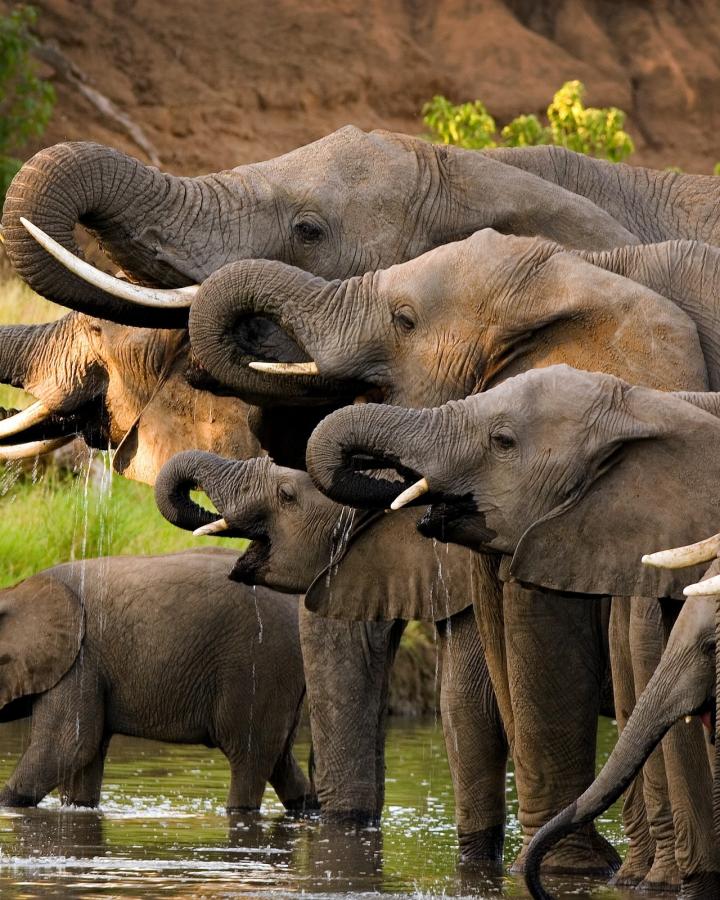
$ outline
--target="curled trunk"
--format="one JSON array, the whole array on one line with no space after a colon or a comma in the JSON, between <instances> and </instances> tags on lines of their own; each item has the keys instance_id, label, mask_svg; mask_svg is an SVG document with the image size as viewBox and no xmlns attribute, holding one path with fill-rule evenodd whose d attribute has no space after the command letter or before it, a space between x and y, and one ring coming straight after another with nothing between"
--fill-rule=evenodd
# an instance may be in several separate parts
<instances>
[{"instance_id":1,"label":"curled trunk","mask_svg":"<svg viewBox=\"0 0 720 900\"><path fill-rule=\"evenodd\" d=\"M175 526L192 531L209 524L217 519L218 515L203 508L191 499L190 492L196 489L204 490L221 511L225 505L223 486L243 463L229 460L212 453L190 450L175 455L162 467L155 484L155 497L158 508L162 515ZM228 531L228 537L233 533Z\"/></svg>"},{"instance_id":2,"label":"curled trunk","mask_svg":"<svg viewBox=\"0 0 720 900\"><path fill-rule=\"evenodd\" d=\"M387 508L398 495L425 474L414 467L421 464L412 451L416 447L426 447L435 443L443 428L439 420L446 412L445 408L433 410L413 410L379 404L366 404L341 409L324 419L309 438L306 461L308 472L319 489L336 502L356 507ZM366 470L393 469L403 480L391 480L377 473L369 474ZM427 502L429 494L425 494L422 502Z\"/></svg>"},{"instance_id":3,"label":"curled trunk","mask_svg":"<svg viewBox=\"0 0 720 900\"><path fill-rule=\"evenodd\" d=\"M180 287L203 279L202 260L194 261L191 253L183 254L176 251L181 241L189 249L203 246L211 229L221 234L218 204L209 202L211 189L208 178L189 179L167 175L118 151L90 142L62 143L41 151L24 164L7 191L2 223L7 253L20 276L37 292L59 304L96 316L142 327L183 327L188 311L148 309L114 297L74 276L42 249L19 221L23 216L76 255L79 251L73 230L79 223L92 232L113 259L132 279L154 286ZM188 229L185 216L194 216L193 224Z\"/></svg>"},{"instance_id":4,"label":"curled trunk","mask_svg":"<svg viewBox=\"0 0 720 900\"><path fill-rule=\"evenodd\" d=\"M261 405L278 401L282 404L320 402L348 395L348 387L335 384L319 376L299 376L285 377L262 373L249 368L249 363L258 361L307 362L309 357L296 333L293 323L310 317L312 310L324 309L339 285L280 262L263 260L248 260L228 264L204 281L193 303L189 320L190 339L195 362L213 378L249 402Z\"/></svg>"}]
</instances>

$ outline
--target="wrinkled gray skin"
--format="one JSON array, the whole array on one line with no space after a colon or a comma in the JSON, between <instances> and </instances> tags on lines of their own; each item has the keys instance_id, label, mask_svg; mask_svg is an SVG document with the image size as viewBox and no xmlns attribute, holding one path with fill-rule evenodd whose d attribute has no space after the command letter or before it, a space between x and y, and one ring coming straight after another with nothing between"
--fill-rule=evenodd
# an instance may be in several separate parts
<instances>
[{"instance_id":1,"label":"wrinkled gray skin","mask_svg":"<svg viewBox=\"0 0 720 900\"><path fill-rule=\"evenodd\" d=\"M402 410L376 404L350 408L333 413L315 431L308 445L308 470L321 489L340 502L386 507L398 493L397 480L369 478L354 470L354 459L401 472L405 484L421 476L427 478L431 504L418 526L425 535L479 549L498 551L512 558L503 575L512 582L558 591L631 597L681 597L682 586L701 577L702 568L671 572L641 566L643 551L689 543L714 529L720 510L714 480L720 460L720 402L717 394L667 393L630 385L612 376L586 373L560 365L516 375L489 392L431 410ZM720 886L718 847L713 834L709 774L704 754L689 756L682 743L683 726L675 727L664 740L668 759L678 761L668 782L678 837L678 864L686 890L708 881ZM620 793L671 724L671 719L633 756L638 734L624 731L616 752L628 768Z\"/></svg>"},{"instance_id":2,"label":"wrinkled gray skin","mask_svg":"<svg viewBox=\"0 0 720 900\"><path fill-rule=\"evenodd\" d=\"M542 239L508 236L486 229L460 242L443 246L407 263L342 282L328 282L279 263L250 260L225 267L204 283L190 313L192 352L204 369L242 395L249 387L247 363L252 359L268 359L261 344L237 340L237 324L257 316L274 321L294 344L297 358L314 358L323 383L334 386L340 396L354 391L402 406L429 406L485 389L519 371L563 361L592 370L609 371L635 382L668 389L720 387L720 310L720 250L688 241L622 248L605 253L579 254ZM551 733L544 737L534 720L521 721L514 748L521 794L521 819L529 832L543 822L552 804L576 786L561 769L551 785L546 774L566 758L560 749L572 745L587 782L592 778L594 753L593 722L598 693L577 679L547 672L547 684L534 674L552 654L551 647L537 646L537 633L581 635L601 653L593 603L574 605L572 621L561 597L554 608L547 597L541 611L519 587L505 587L506 634L511 644L507 676L503 642L492 641L501 650L496 663L488 659L508 731L513 703L544 708ZM650 831L628 804L626 822L632 847L619 878L624 883L671 884L679 878L675 862L675 843L661 754L649 761L644 788ZM660 657L664 636L656 602L649 599L631 609L626 599L613 604L613 668L620 727ZM567 712L566 685L570 679L580 692L572 706L582 720L574 724ZM291 376L275 376L275 399L283 397ZM554 714L548 712L554 684L562 693ZM488 630L499 614L489 610L482 640L491 642ZM528 681L539 691L534 703L526 698ZM558 663L574 672L571 659Z\"/></svg>"},{"instance_id":3,"label":"wrinkled gray skin","mask_svg":"<svg viewBox=\"0 0 720 900\"><path fill-rule=\"evenodd\" d=\"M442 719L454 788L461 858L501 865L504 830L507 744L471 607L457 611L447 603L470 594L480 558L459 547L433 556L414 528L414 514L366 522L349 538L354 512L331 501L318 492L305 472L277 466L267 458L244 461L226 460L214 454L188 451L172 459L162 470L155 487L159 510L174 524L192 530L214 518L188 497L192 486L204 489L231 528L226 534L253 539L251 546L235 564L231 577L246 584L260 584L287 591L305 591L314 581L345 597L361 591L366 602L389 611L389 618L402 619L414 595L434 596L437 608ZM366 652L333 661L333 679L307 678L310 709L318 734L315 742L316 786L322 807L332 807L337 782L349 782L365 805L383 801L384 779L382 752L386 693L392 653L368 670L366 658L381 651L366 623L319 620L325 624L325 641L337 639L348 633L360 635ZM370 676L382 678L381 691L367 691L378 725L359 734L324 735L344 726L341 708L347 704L348 691L361 691ZM337 742L372 742L360 759L376 755L375 766L368 771L358 770L352 754L332 754ZM310 675L314 666L323 666L327 652L305 657L306 674ZM305 609L300 616L301 634L308 630L319 618ZM339 565L350 540L355 547L346 565ZM374 569L372 583L364 576L369 565ZM393 554L387 554L387 540L393 540ZM404 518L405 528L396 527Z\"/></svg>"},{"instance_id":4,"label":"wrinkled gray skin","mask_svg":"<svg viewBox=\"0 0 720 900\"><path fill-rule=\"evenodd\" d=\"M32 715L31 741L0 795L0 806L32 806L58 786L63 803L95 807L99 802L105 754L113 733L179 743L200 743L221 749L232 767L227 810L258 809L268 780L287 809L313 808L317 804L308 782L293 757L292 748L305 690L298 626L298 596L281 595L260 587L256 592L227 580L227 570L235 555L224 550L200 550L155 557L111 557L55 566L1 592L3 679L0 696L5 720L24 714Z\"/></svg>"},{"instance_id":5,"label":"wrinkled gray skin","mask_svg":"<svg viewBox=\"0 0 720 900\"><path fill-rule=\"evenodd\" d=\"M55 413L47 423L36 425L2 442L15 444L41 437L80 433L89 445L102 449L114 448L113 467L128 478L153 484L159 469L173 454L187 448L214 449L237 458L248 458L261 453L260 445L247 427L249 407L239 399L218 396L190 387L184 376L188 360L188 343L186 330L154 330L129 327L71 312L57 321L40 325L0 326L0 381L26 390Z\"/></svg>"}]
</instances>

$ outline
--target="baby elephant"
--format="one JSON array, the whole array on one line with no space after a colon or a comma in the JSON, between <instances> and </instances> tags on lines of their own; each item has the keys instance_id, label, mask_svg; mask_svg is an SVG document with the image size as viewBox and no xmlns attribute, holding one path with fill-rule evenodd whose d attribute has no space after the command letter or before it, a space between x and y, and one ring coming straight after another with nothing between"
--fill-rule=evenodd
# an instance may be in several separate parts
<instances>
[{"instance_id":1,"label":"baby elephant","mask_svg":"<svg viewBox=\"0 0 720 900\"><path fill-rule=\"evenodd\" d=\"M113 733L179 743L198 743L221 749L231 764L228 810L258 809L268 780L287 809L313 806L309 783L293 758L292 747L305 690L298 627L298 597L230 582L227 577L237 553L206 549L153 557L109 557L58 565L0 592L0 718L6 720L32 715L30 743L0 795L0 806L32 806L58 786L63 803L95 807L99 801L105 754Z\"/></svg>"}]
</instances>

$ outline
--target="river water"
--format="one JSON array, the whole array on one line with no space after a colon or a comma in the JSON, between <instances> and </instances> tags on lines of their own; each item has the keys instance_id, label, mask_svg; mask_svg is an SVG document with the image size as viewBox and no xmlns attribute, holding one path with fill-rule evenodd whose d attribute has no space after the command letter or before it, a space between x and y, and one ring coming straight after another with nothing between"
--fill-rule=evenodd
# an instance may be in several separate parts
<instances>
[{"instance_id":1,"label":"river water","mask_svg":"<svg viewBox=\"0 0 720 900\"><path fill-rule=\"evenodd\" d=\"M386 808L381 829L353 831L287 816L269 788L260 815L229 820L223 811L229 776L223 755L202 747L163 744L118 736L112 740L106 766L100 812L61 810L55 797L47 798L38 809L26 811L0 810L0 896L5 900L40 897L87 898L220 898L295 895L345 898L379 892L389 896L527 897L520 878L495 879L458 868L451 787L439 721L393 721L388 735ZM4 781L15 766L29 733L28 720L0 725L0 776ZM548 882L563 897L615 900L640 895L610 889L597 882L581 880L566 883ZM510 817L506 857L509 862L518 850L519 838L512 775L507 776ZM613 808L601 822L602 831L624 852L618 808ZM614 741L614 725L601 719L598 762L604 761ZM306 728L295 747L299 761L306 761L309 748Z\"/></svg>"}]
</instances>

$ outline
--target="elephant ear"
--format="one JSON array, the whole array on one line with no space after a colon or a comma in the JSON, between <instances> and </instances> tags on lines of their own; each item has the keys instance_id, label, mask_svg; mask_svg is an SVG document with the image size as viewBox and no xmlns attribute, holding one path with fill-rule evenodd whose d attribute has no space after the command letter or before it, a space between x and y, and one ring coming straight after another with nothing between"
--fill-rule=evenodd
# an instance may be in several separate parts
<instances>
[{"instance_id":1,"label":"elephant ear","mask_svg":"<svg viewBox=\"0 0 720 900\"><path fill-rule=\"evenodd\" d=\"M414 508L391 513L371 513L362 518L355 526L340 557L316 577L306 594L305 604L308 609L324 617L364 621L401 619L442 620L470 606L473 601L473 579L477 574L479 555L462 546L437 543L421 536L416 528L418 509Z\"/></svg>"},{"instance_id":2,"label":"elephant ear","mask_svg":"<svg viewBox=\"0 0 720 900\"><path fill-rule=\"evenodd\" d=\"M0 708L20 697L45 691L54 686L72 665L79 651L84 632L84 615L76 594L53 576L40 574L0 592Z\"/></svg>"},{"instance_id":3,"label":"elephant ear","mask_svg":"<svg viewBox=\"0 0 720 900\"><path fill-rule=\"evenodd\" d=\"M614 450L613 463L598 476L580 499L567 508L560 507L530 526L520 539L509 566L503 565L501 573L526 585L570 592L628 596L632 595L683 598L682 587L701 578L705 565L674 571L645 566L640 562L643 554L692 543L717 532L720 524L720 493L717 488L720 471L720 422L712 415L672 395L632 387L636 400L644 399L651 408L638 437L620 441ZM648 418L654 418L658 428L647 427Z\"/></svg>"}]
</instances>

